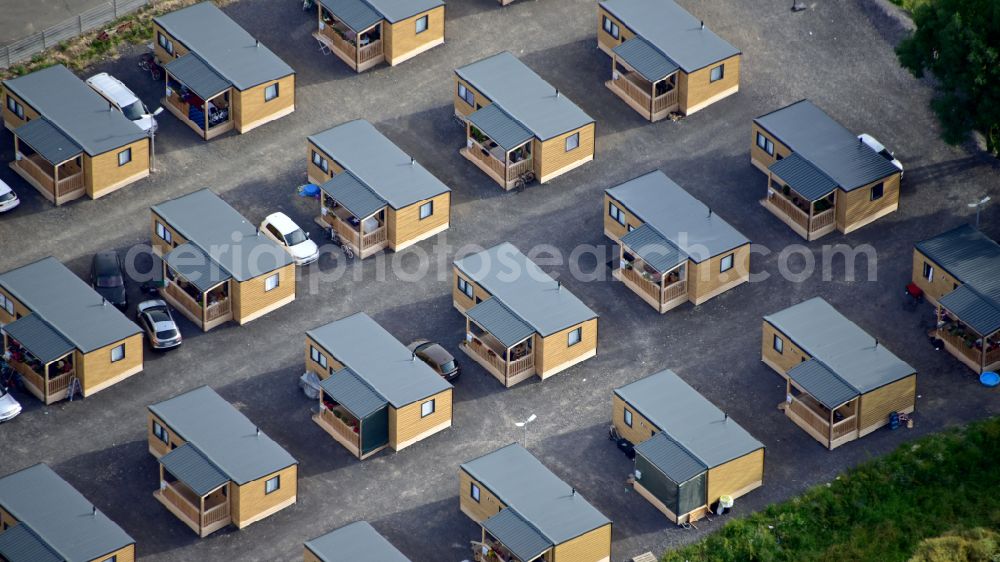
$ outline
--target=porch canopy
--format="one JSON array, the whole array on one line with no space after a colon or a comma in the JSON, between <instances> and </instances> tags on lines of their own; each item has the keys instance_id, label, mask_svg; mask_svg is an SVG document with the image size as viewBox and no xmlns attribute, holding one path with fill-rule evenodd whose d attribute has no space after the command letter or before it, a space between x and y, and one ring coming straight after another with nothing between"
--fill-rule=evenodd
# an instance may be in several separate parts
<instances>
[{"instance_id":1,"label":"porch canopy","mask_svg":"<svg viewBox=\"0 0 1000 562\"><path fill-rule=\"evenodd\" d=\"M796 152L785 158L778 160L769 167L770 172L778 177L797 193L811 202L819 201L827 196L837 188L838 184L821 170Z\"/></svg>"},{"instance_id":2,"label":"porch canopy","mask_svg":"<svg viewBox=\"0 0 1000 562\"><path fill-rule=\"evenodd\" d=\"M502 543L511 553L523 562L529 562L535 559L554 546L546 537L520 515L515 509L509 507L502 510L484 521L482 525L485 531Z\"/></svg>"},{"instance_id":3,"label":"porch canopy","mask_svg":"<svg viewBox=\"0 0 1000 562\"><path fill-rule=\"evenodd\" d=\"M183 84L203 100L209 100L224 92L233 86L232 82L223 77L217 72L203 59L195 53L191 52L167 63L164 67L171 76Z\"/></svg>"},{"instance_id":4,"label":"porch canopy","mask_svg":"<svg viewBox=\"0 0 1000 562\"><path fill-rule=\"evenodd\" d=\"M82 147L63 132L55 125L44 117L39 117L17 128L14 133L20 142L28 145L43 158L54 165L59 164L77 157L83 153Z\"/></svg>"},{"instance_id":5,"label":"porch canopy","mask_svg":"<svg viewBox=\"0 0 1000 562\"><path fill-rule=\"evenodd\" d=\"M373 215L386 206L386 202L376 194L351 172L345 171L338 174L322 185L321 189L360 220Z\"/></svg>"},{"instance_id":6,"label":"porch canopy","mask_svg":"<svg viewBox=\"0 0 1000 562\"><path fill-rule=\"evenodd\" d=\"M859 396L860 392L831 370L821 361L814 358L800 363L788 371L789 378L799 387L830 410L834 410Z\"/></svg>"},{"instance_id":7,"label":"porch canopy","mask_svg":"<svg viewBox=\"0 0 1000 562\"><path fill-rule=\"evenodd\" d=\"M21 522L0 534L0 559L16 561L47 562L63 562L64 558L59 555L38 536L28 523Z\"/></svg>"},{"instance_id":8,"label":"porch canopy","mask_svg":"<svg viewBox=\"0 0 1000 562\"><path fill-rule=\"evenodd\" d=\"M11 338L15 340L43 364L50 363L65 356L74 350L75 346L37 314L29 314L3 327L3 331Z\"/></svg>"},{"instance_id":9,"label":"porch canopy","mask_svg":"<svg viewBox=\"0 0 1000 562\"><path fill-rule=\"evenodd\" d=\"M169 268L181 276L195 287L201 293L207 292L219 284L233 278L230 274L221 268L219 264L208 256L199 246L191 242L187 242L176 247L164 256L164 260Z\"/></svg>"},{"instance_id":10,"label":"porch canopy","mask_svg":"<svg viewBox=\"0 0 1000 562\"><path fill-rule=\"evenodd\" d=\"M229 478L194 445L189 442L177 448L160 458L159 461L163 468L187 486L199 497L203 497L229 482Z\"/></svg>"},{"instance_id":11,"label":"porch canopy","mask_svg":"<svg viewBox=\"0 0 1000 562\"><path fill-rule=\"evenodd\" d=\"M532 336L536 331L497 299L491 298L476 305L467 312L469 319L491 334L505 347L510 348Z\"/></svg>"},{"instance_id":12,"label":"porch canopy","mask_svg":"<svg viewBox=\"0 0 1000 562\"><path fill-rule=\"evenodd\" d=\"M678 65L649 42L641 37L637 36L620 44L613 49L618 58L641 75L647 80L654 83L674 73L679 69Z\"/></svg>"},{"instance_id":13,"label":"porch canopy","mask_svg":"<svg viewBox=\"0 0 1000 562\"><path fill-rule=\"evenodd\" d=\"M490 104L469 115L467 118L471 124L484 133L506 152L519 147L534 138L533 134L496 104Z\"/></svg>"},{"instance_id":14,"label":"porch canopy","mask_svg":"<svg viewBox=\"0 0 1000 562\"><path fill-rule=\"evenodd\" d=\"M638 482L667 506L670 511L679 516L688 513L705 505L707 497L707 473L708 467L678 442L673 440L664 432L660 432L635 447L636 459L636 468L639 474Z\"/></svg>"},{"instance_id":15,"label":"porch canopy","mask_svg":"<svg viewBox=\"0 0 1000 562\"><path fill-rule=\"evenodd\" d=\"M335 372L331 376L321 382L320 386L328 396L345 408L359 420L363 420L386 407L388 403L386 399L361 379L359 375L349 368L345 368Z\"/></svg>"},{"instance_id":16,"label":"porch canopy","mask_svg":"<svg viewBox=\"0 0 1000 562\"><path fill-rule=\"evenodd\" d=\"M687 254L683 252L674 244L668 240L647 223L625 234L620 240L621 244L636 254L646 263L661 273L666 273L688 260Z\"/></svg>"},{"instance_id":17,"label":"porch canopy","mask_svg":"<svg viewBox=\"0 0 1000 562\"><path fill-rule=\"evenodd\" d=\"M320 4L330 12L340 21L356 32L361 33L376 24L383 19L383 16L364 0L320 0Z\"/></svg>"},{"instance_id":18,"label":"porch canopy","mask_svg":"<svg viewBox=\"0 0 1000 562\"><path fill-rule=\"evenodd\" d=\"M1000 330L1000 306L996 300L990 298L975 288L972 284L968 283L961 286L939 299L940 306L957 316L959 320L982 336L989 336Z\"/></svg>"}]
</instances>

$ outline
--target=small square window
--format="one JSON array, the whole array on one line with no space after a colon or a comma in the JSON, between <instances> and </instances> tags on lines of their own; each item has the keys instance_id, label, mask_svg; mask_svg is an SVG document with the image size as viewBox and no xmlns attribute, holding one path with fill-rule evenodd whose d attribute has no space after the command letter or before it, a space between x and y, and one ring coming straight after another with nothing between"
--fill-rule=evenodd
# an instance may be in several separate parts
<instances>
[{"instance_id":1,"label":"small square window","mask_svg":"<svg viewBox=\"0 0 1000 562\"><path fill-rule=\"evenodd\" d=\"M125 358L125 344L121 344L111 349L111 361L112 363L120 361Z\"/></svg>"},{"instance_id":2,"label":"small square window","mask_svg":"<svg viewBox=\"0 0 1000 562\"><path fill-rule=\"evenodd\" d=\"M271 101L279 96L279 83L275 83L270 85L265 88L265 102Z\"/></svg>"},{"instance_id":3,"label":"small square window","mask_svg":"<svg viewBox=\"0 0 1000 562\"><path fill-rule=\"evenodd\" d=\"M416 34L420 34L428 29L428 17L429 16L425 15L416 20Z\"/></svg>"},{"instance_id":4,"label":"small square window","mask_svg":"<svg viewBox=\"0 0 1000 562\"><path fill-rule=\"evenodd\" d=\"M161 47L169 54L173 54L174 52L173 44L171 40L167 38L168 37L161 32L158 32L158 42Z\"/></svg>"},{"instance_id":5,"label":"small square window","mask_svg":"<svg viewBox=\"0 0 1000 562\"><path fill-rule=\"evenodd\" d=\"M759 131L757 134L757 146L772 156L774 155L774 147L773 142L761 133Z\"/></svg>"},{"instance_id":6,"label":"small square window","mask_svg":"<svg viewBox=\"0 0 1000 562\"><path fill-rule=\"evenodd\" d=\"M624 411L624 420L625 424L629 427L633 427L633 415L631 411L626 408Z\"/></svg>"},{"instance_id":7,"label":"small square window","mask_svg":"<svg viewBox=\"0 0 1000 562\"><path fill-rule=\"evenodd\" d=\"M879 183L871 188L870 196L870 200L874 201L882 198L884 194L884 183Z\"/></svg>"},{"instance_id":8,"label":"small square window","mask_svg":"<svg viewBox=\"0 0 1000 562\"><path fill-rule=\"evenodd\" d=\"M419 218L422 220L429 217L433 215L433 201L429 201L429 202L422 204L419 209Z\"/></svg>"},{"instance_id":9,"label":"small square window","mask_svg":"<svg viewBox=\"0 0 1000 562\"><path fill-rule=\"evenodd\" d=\"M103 562L117 562L117 557L116 555L112 555L112 556L104 560Z\"/></svg>"},{"instance_id":10,"label":"small square window","mask_svg":"<svg viewBox=\"0 0 1000 562\"><path fill-rule=\"evenodd\" d=\"M432 399L422 403L421 406L421 417L427 417L435 412L435 400Z\"/></svg>"},{"instance_id":11,"label":"small square window","mask_svg":"<svg viewBox=\"0 0 1000 562\"><path fill-rule=\"evenodd\" d=\"M280 282L279 276L280 274L276 273L266 278L265 283L265 292L268 292L278 287Z\"/></svg>"},{"instance_id":12,"label":"small square window","mask_svg":"<svg viewBox=\"0 0 1000 562\"><path fill-rule=\"evenodd\" d=\"M327 360L326 356L313 346L310 346L310 355L312 360L316 363L320 365L325 368L327 367Z\"/></svg>"},{"instance_id":13,"label":"small square window","mask_svg":"<svg viewBox=\"0 0 1000 562\"><path fill-rule=\"evenodd\" d=\"M626 221L625 216L623 211L613 203L609 203L609 216L624 227L626 225Z\"/></svg>"},{"instance_id":14,"label":"small square window","mask_svg":"<svg viewBox=\"0 0 1000 562\"><path fill-rule=\"evenodd\" d=\"M474 289L471 283L470 283L463 278L459 276L457 284L459 290L469 298L473 298L474 294Z\"/></svg>"},{"instance_id":15,"label":"small square window","mask_svg":"<svg viewBox=\"0 0 1000 562\"><path fill-rule=\"evenodd\" d=\"M578 132L573 134L566 138L565 145L565 151L568 152L573 150L579 147L580 139L580 135Z\"/></svg>"},{"instance_id":16,"label":"small square window","mask_svg":"<svg viewBox=\"0 0 1000 562\"><path fill-rule=\"evenodd\" d=\"M280 474L269 479L265 483L265 494L269 494L274 492L280 489Z\"/></svg>"},{"instance_id":17,"label":"small square window","mask_svg":"<svg viewBox=\"0 0 1000 562\"><path fill-rule=\"evenodd\" d=\"M153 430L154 436L166 444L170 442L168 433L163 426L158 423L159 422L153 421Z\"/></svg>"},{"instance_id":18,"label":"small square window","mask_svg":"<svg viewBox=\"0 0 1000 562\"><path fill-rule=\"evenodd\" d=\"M724 65L720 65L715 67L710 70L710 82L715 82L722 79L724 76Z\"/></svg>"},{"instance_id":19,"label":"small square window","mask_svg":"<svg viewBox=\"0 0 1000 562\"><path fill-rule=\"evenodd\" d=\"M733 268L734 264L734 254L730 254L721 258L720 267L720 273L725 272Z\"/></svg>"},{"instance_id":20,"label":"small square window","mask_svg":"<svg viewBox=\"0 0 1000 562\"><path fill-rule=\"evenodd\" d=\"M924 261L923 268L923 277L928 281L933 283L934 268L928 263Z\"/></svg>"},{"instance_id":21,"label":"small square window","mask_svg":"<svg viewBox=\"0 0 1000 562\"><path fill-rule=\"evenodd\" d=\"M158 221L156 223L156 232L157 236L168 243L172 243L172 234L170 230L166 228L163 224Z\"/></svg>"},{"instance_id":22,"label":"small square window","mask_svg":"<svg viewBox=\"0 0 1000 562\"><path fill-rule=\"evenodd\" d=\"M118 165L123 166L131 162L132 158L132 152L130 147L118 153Z\"/></svg>"},{"instance_id":23,"label":"small square window","mask_svg":"<svg viewBox=\"0 0 1000 562\"><path fill-rule=\"evenodd\" d=\"M476 502L480 502L480 488L474 483L470 483L470 495Z\"/></svg>"},{"instance_id":24,"label":"small square window","mask_svg":"<svg viewBox=\"0 0 1000 562\"><path fill-rule=\"evenodd\" d=\"M13 316L15 313L14 305L13 301L2 294L0 294L0 304L2 307L9 315Z\"/></svg>"},{"instance_id":25,"label":"small square window","mask_svg":"<svg viewBox=\"0 0 1000 562\"><path fill-rule=\"evenodd\" d=\"M774 350L780 354L783 354L783 339L777 335L774 335L773 340L773 346Z\"/></svg>"},{"instance_id":26,"label":"small square window","mask_svg":"<svg viewBox=\"0 0 1000 562\"><path fill-rule=\"evenodd\" d=\"M472 91L467 88L464 84L460 83L458 85L458 96L464 100L469 106L475 107L475 97Z\"/></svg>"},{"instance_id":27,"label":"small square window","mask_svg":"<svg viewBox=\"0 0 1000 562\"><path fill-rule=\"evenodd\" d=\"M572 346L578 344L582 339L582 327L578 327L568 333L567 345Z\"/></svg>"},{"instance_id":28,"label":"small square window","mask_svg":"<svg viewBox=\"0 0 1000 562\"><path fill-rule=\"evenodd\" d=\"M610 35L615 39L620 39L620 30L618 25L616 24L605 15L603 18L603 27L604 31Z\"/></svg>"},{"instance_id":29,"label":"small square window","mask_svg":"<svg viewBox=\"0 0 1000 562\"><path fill-rule=\"evenodd\" d=\"M24 117L24 111L23 106L19 103L8 93L7 96L7 103L8 109L18 117L18 118L23 119Z\"/></svg>"},{"instance_id":30,"label":"small square window","mask_svg":"<svg viewBox=\"0 0 1000 562\"><path fill-rule=\"evenodd\" d=\"M324 159L318 152L314 151L312 153L312 160L314 165L318 167L324 172L329 172L329 164L325 157Z\"/></svg>"}]
</instances>

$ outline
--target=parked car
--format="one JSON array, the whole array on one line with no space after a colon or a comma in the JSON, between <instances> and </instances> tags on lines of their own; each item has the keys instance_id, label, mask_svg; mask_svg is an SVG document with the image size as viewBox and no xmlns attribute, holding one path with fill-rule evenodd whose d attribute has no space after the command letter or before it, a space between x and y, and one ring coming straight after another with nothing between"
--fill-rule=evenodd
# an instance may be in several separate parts
<instances>
[{"instance_id":1,"label":"parked car","mask_svg":"<svg viewBox=\"0 0 1000 562\"><path fill-rule=\"evenodd\" d=\"M2 213L13 209L18 206L20 202L18 197L6 183L0 180L0 213Z\"/></svg>"},{"instance_id":2,"label":"parked car","mask_svg":"<svg viewBox=\"0 0 1000 562\"><path fill-rule=\"evenodd\" d=\"M159 299L150 299L137 304L137 319L139 324L145 332L153 349L162 350L175 348L182 343L182 337L179 329L166 302Z\"/></svg>"},{"instance_id":3,"label":"parked car","mask_svg":"<svg viewBox=\"0 0 1000 562\"><path fill-rule=\"evenodd\" d=\"M157 129L157 121L141 100L126 86L120 80L103 71L85 80L87 84L127 118L132 121L146 133L155 133Z\"/></svg>"},{"instance_id":4,"label":"parked car","mask_svg":"<svg viewBox=\"0 0 1000 562\"><path fill-rule=\"evenodd\" d=\"M885 148L886 147L869 134L863 133L857 137L860 141L872 149L884 158L892 163L896 168L900 170L902 177L903 167L900 161L894 157L894 154Z\"/></svg>"},{"instance_id":5,"label":"parked car","mask_svg":"<svg viewBox=\"0 0 1000 562\"><path fill-rule=\"evenodd\" d=\"M92 259L91 276L91 284L95 291L111 304L124 311L127 306L127 297L122 262L117 252L112 250L98 252Z\"/></svg>"},{"instance_id":6,"label":"parked car","mask_svg":"<svg viewBox=\"0 0 1000 562\"><path fill-rule=\"evenodd\" d=\"M408 349L433 369L447 381L453 381L459 377L460 372L458 363L450 353L440 345L425 339L418 339L408 345Z\"/></svg>"},{"instance_id":7,"label":"parked car","mask_svg":"<svg viewBox=\"0 0 1000 562\"><path fill-rule=\"evenodd\" d=\"M303 266L315 262L319 256L318 246L310 238L309 234L303 231L295 222L282 212L276 212L266 217L259 227L260 231L283 247L294 259L296 265Z\"/></svg>"},{"instance_id":8,"label":"parked car","mask_svg":"<svg viewBox=\"0 0 1000 562\"><path fill-rule=\"evenodd\" d=\"M22 412L22 408L18 401L12 396L7 388L0 384L0 423L12 420L14 418Z\"/></svg>"}]
</instances>

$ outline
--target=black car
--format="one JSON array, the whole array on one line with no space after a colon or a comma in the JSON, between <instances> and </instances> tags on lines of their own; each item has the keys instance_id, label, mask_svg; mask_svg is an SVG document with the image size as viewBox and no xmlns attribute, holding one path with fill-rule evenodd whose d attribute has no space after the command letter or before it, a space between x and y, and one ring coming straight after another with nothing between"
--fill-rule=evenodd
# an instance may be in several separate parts
<instances>
[{"instance_id":1,"label":"black car","mask_svg":"<svg viewBox=\"0 0 1000 562\"><path fill-rule=\"evenodd\" d=\"M93 256L91 272L91 284L95 291L111 304L124 311L127 306L126 290L122 262L115 250L99 252Z\"/></svg>"}]
</instances>

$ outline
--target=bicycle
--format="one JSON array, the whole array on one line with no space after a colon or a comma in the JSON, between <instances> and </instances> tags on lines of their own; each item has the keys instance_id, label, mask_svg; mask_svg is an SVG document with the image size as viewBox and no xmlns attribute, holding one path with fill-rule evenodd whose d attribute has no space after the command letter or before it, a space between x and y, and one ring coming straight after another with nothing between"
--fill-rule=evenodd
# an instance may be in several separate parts
<instances>
[{"instance_id":1,"label":"bicycle","mask_svg":"<svg viewBox=\"0 0 1000 562\"><path fill-rule=\"evenodd\" d=\"M529 170L523 174L518 177L515 181L514 187L514 191L518 193L523 192L526 186L531 183L535 181L536 177L533 170Z\"/></svg>"},{"instance_id":2,"label":"bicycle","mask_svg":"<svg viewBox=\"0 0 1000 562\"><path fill-rule=\"evenodd\" d=\"M333 227L327 227L327 233L328 239L334 244L341 248L347 260L354 260L355 254L350 245L343 241Z\"/></svg>"},{"instance_id":3,"label":"bicycle","mask_svg":"<svg viewBox=\"0 0 1000 562\"><path fill-rule=\"evenodd\" d=\"M145 72L149 72L153 80L158 81L163 78L163 69L156 60L154 54L149 52L142 55L138 63L138 67Z\"/></svg>"}]
</instances>

